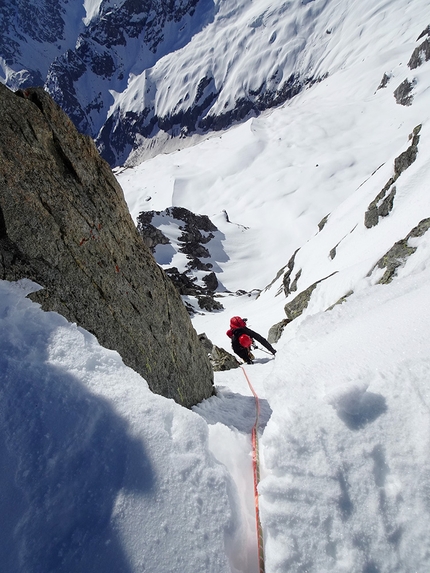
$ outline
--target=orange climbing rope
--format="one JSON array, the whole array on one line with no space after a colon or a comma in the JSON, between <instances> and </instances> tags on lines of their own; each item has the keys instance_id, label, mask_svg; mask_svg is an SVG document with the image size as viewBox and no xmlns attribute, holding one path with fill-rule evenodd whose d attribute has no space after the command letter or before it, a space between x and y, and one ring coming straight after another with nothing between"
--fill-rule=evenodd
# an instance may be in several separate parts
<instances>
[{"instance_id":1,"label":"orange climbing rope","mask_svg":"<svg viewBox=\"0 0 430 573\"><path fill-rule=\"evenodd\" d=\"M253 467L254 489L254 497L256 521L256 526L258 546L259 573L265 573L264 556L264 545L263 534L260 520L259 509L259 505L258 484L260 480L259 452L258 447L258 428L260 412L260 405L258 396L253 387L246 372L244 367L242 365L242 369L250 389L255 399L256 409L256 419L252 431L252 455Z\"/></svg>"}]
</instances>

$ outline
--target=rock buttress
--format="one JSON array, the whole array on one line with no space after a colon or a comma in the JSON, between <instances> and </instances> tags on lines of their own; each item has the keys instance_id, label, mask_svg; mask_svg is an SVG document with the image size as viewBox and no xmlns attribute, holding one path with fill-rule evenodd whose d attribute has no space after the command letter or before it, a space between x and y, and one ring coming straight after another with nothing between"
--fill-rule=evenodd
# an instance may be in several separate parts
<instances>
[{"instance_id":1,"label":"rock buttress","mask_svg":"<svg viewBox=\"0 0 430 573\"><path fill-rule=\"evenodd\" d=\"M174 286L158 266L136 230L130 215L121 189L106 162L101 159L92 140L78 133L70 120L41 88L32 88L15 94L0 84L0 278L6 280L29 278L40 284L44 289L30 296L46 310L56 311L94 334L103 346L118 351L126 364L141 374L147 381L152 391L189 407L213 394L213 373L206 354L192 326L187 312Z\"/></svg>"}]
</instances>

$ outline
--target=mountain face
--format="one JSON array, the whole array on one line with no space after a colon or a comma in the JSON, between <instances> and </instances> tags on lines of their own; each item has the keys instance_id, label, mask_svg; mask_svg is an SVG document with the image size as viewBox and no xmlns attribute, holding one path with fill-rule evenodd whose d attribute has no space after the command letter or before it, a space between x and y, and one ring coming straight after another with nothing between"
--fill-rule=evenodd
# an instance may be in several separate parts
<instances>
[{"instance_id":1,"label":"mountain face","mask_svg":"<svg viewBox=\"0 0 430 573\"><path fill-rule=\"evenodd\" d=\"M189 407L212 395L213 389L213 375L207 355L193 328L181 299L170 280L158 266L136 230L128 211L122 191L106 162L101 159L91 139L78 133L68 118L42 88L32 88L14 93L0 85L0 277L4 280L32 279L43 288L30 297L41 304L44 310L56 311L94 334L102 345L118 351L125 363L144 377L152 390Z\"/></svg>"},{"instance_id":2,"label":"mountain face","mask_svg":"<svg viewBox=\"0 0 430 573\"><path fill-rule=\"evenodd\" d=\"M323 62L333 32L326 22L336 23L336 13L330 0L295 0L288 2L263 0L256 5L250 0L227 1L223 0L156 0L140 2L125 0L114 3L109 0L80 4L57 0L41 0L37 2L1 3L0 16L5 31L0 44L1 81L13 89L42 84L82 132L94 138L103 156L112 165L123 164L135 149L158 147L159 141L220 130L289 99L311 84L324 78L329 71L329 65Z\"/></svg>"},{"instance_id":3,"label":"mountain face","mask_svg":"<svg viewBox=\"0 0 430 573\"><path fill-rule=\"evenodd\" d=\"M113 100L110 90L120 93L125 89L130 79L155 64L160 57L183 46L198 29L207 23L213 3L205 0L162 0L138 2L131 0L113 3L109 0L100 0L90 3L70 3L65 0L43 0L14 2L7 0L0 5L0 20L2 24L2 37L0 41L0 77L2 82L12 89L24 88L34 85L43 85L82 132L95 138L107 119Z\"/></svg>"},{"instance_id":4,"label":"mountain face","mask_svg":"<svg viewBox=\"0 0 430 573\"><path fill-rule=\"evenodd\" d=\"M75 47L76 39L80 31L84 26L82 20L85 16L85 10L83 4L61 0L4 0L0 6L0 18L2 33L0 40L0 80L12 89L43 85L50 65L54 59L67 50Z\"/></svg>"},{"instance_id":5,"label":"mountain face","mask_svg":"<svg viewBox=\"0 0 430 573\"><path fill-rule=\"evenodd\" d=\"M225 307L215 298L217 290L223 290L216 274L220 269L217 260L226 260L227 256L222 247L222 240L226 237L217 228L206 215L197 215L184 208L173 207L167 209L162 212L146 211L141 212L137 219L137 229L152 252L156 261L164 265L173 264L174 259L179 259L182 264L180 271L175 265L164 269L166 273L171 279L184 300L190 315L194 314L196 310L191 302L190 296L197 302L197 308L209 311L221 310ZM184 254L187 261L184 269L182 268ZM165 233L162 229L168 230L169 238ZM216 252L216 257L210 254Z\"/></svg>"},{"instance_id":6,"label":"mountain face","mask_svg":"<svg viewBox=\"0 0 430 573\"><path fill-rule=\"evenodd\" d=\"M162 149L176 149L188 144L190 136L221 130L289 100L307 88L342 69L342 64L333 59L333 51L343 51L348 61L359 60L360 54L353 51L359 40L359 28L354 24L363 18L361 4L355 0L345 0L341 11L334 0L261 0L257 3L247 0L148 0L142 2L101 0L81 3L62 0L22 0L17 3L7 0L0 5L0 19L3 33L0 42L0 80L13 90L41 84L69 116L79 131L93 137L103 157L113 166L136 163ZM396 93L397 102L408 105L408 94L413 87L406 83ZM429 56L429 48L424 39L423 49L414 56L416 65Z\"/></svg>"}]
</instances>

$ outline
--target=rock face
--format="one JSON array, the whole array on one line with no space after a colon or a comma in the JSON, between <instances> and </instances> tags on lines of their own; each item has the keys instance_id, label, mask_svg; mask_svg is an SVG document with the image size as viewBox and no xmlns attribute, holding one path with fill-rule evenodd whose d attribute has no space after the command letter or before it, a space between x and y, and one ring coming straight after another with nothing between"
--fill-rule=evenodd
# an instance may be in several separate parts
<instances>
[{"instance_id":1,"label":"rock face","mask_svg":"<svg viewBox=\"0 0 430 573\"><path fill-rule=\"evenodd\" d=\"M421 125L417 125L414 129L412 134L410 135L411 143L407 150L399 155L394 162L394 174L388 181L382 190L369 205L364 217L364 223L367 229L377 225L380 219L389 215L393 208L396 191L395 183L404 171L414 163L416 159L418 151L418 146L420 138Z\"/></svg>"},{"instance_id":2,"label":"rock face","mask_svg":"<svg viewBox=\"0 0 430 573\"><path fill-rule=\"evenodd\" d=\"M394 96L397 103L404 106L408 106L412 105L414 98L413 90L418 80L415 77L411 80L407 78L394 90ZM430 41L428 37L420 45L415 48L408 63L409 70L414 70L419 67L430 59ZM423 37L430 35L430 26L426 26L428 27L421 33L417 39L417 43ZM384 87L391 77L384 73L384 77L381 83L380 87ZM383 85L384 79L387 78L387 82Z\"/></svg>"},{"instance_id":3,"label":"rock face","mask_svg":"<svg viewBox=\"0 0 430 573\"><path fill-rule=\"evenodd\" d=\"M224 349L213 344L211 340L207 338L205 333L198 334L198 336L201 343L206 350L213 369L215 371L224 371L240 367L241 363L237 360L235 356Z\"/></svg>"},{"instance_id":4,"label":"rock face","mask_svg":"<svg viewBox=\"0 0 430 573\"><path fill-rule=\"evenodd\" d=\"M412 229L410 233L403 239L395 243L391 248L375 265L368 274L369 277L376 268L385 269L384 274L378 282L378 284L388 284L394 279L397 273L397 269L405 264L407 258L414 254L417 248L409 244L409 240L415 238L423 236L430 229L430 218L427 218L420 221L418 225Z\"/></svg>"},{"instance_id":5,"label":"rock face","mask_svg":"<svg viewBox=\"0 0 430 573\"><path fill-rule=\"evenodd\" d=\"M101 159L91 139L78 133L69 119L42 89L30 89L14 94L0 83L0 279L16 280L27 276L44 288L31 296L46 310L56 311L94 334L102 345L119 351L125 363L144 376L152 390L188 407L213 394L213 374L208 358L197 337L181 299L173 285L156 263L138 233L129 214L121 189L105 161Z\"/></svg>"},{"instance_id":6,"label":"rock face","mask_svg":"<svg viewBox=\"0 0 430 573\"><path fill-rule=\"evenodd\" d=\"M210 311L222 310L223 306L215 297L220 285L214 269L219 270L216 261L212 259L210 251L212 247L216 252L225 254L222 248L222 241L225 237L210 220L206 215L197 215L182 207L172 207L162 211L147 211L141 212L137 219L137 228L145 243L150 249L159 264L164 264L164 270L183 297L191 297L196 300L198 308ZM173 259L175 252L183 253L188 261L185 270L180 270L174 266L166 268L167 261ZM172 229L176 229L176 239L168 238L157 226L168 226L174 236ZM183 298L190 314L195 314L195 309L189 300ZM157 252L158 245L162 247L161 252ZM165 248L168 244L168 255Z\"/></svg>"}]
</instances>

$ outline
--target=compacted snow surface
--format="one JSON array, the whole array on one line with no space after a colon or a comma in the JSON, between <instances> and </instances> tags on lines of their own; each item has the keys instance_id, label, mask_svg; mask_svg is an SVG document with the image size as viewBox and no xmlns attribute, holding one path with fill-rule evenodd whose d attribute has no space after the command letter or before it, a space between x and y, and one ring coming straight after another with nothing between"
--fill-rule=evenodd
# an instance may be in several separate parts
<instances>
[{"instance_id":1,"label":"compacted snow surface","mask_svg":"<svg viewBox=\"0 0 430 573\"><path fill-rule=\"evenodd\" d=\"M282 107L176 153L160 155L117 174L134 219L142 210L163 210L175 204L209 216L220 231L210 257L221 285L219 298L226 310L215 313L198 312L192 319L197 332L204 332L217 345L229 349L226 333L231 315L246 316L250 327L266 337L270 327L285 318L283 305L315 282L319 281L303 314L288 325L276 345L276 358L257 350L255 364L244 367L260 399L260 505L267 573L427 573L430 569L430 297L430 232L407 241L416 250L400 264L391 284L377 284L385 270L373 267L397 241L403 240L420 221L430 217L430 61L412 72L406 65L423 29L430 23L426 1L355 3L354 20L338 13L346 29L361 28L352 46L342 41L329 53L335 72ZM188 411L148 390L145 380L124 365L118 353L102 348L94 337L55 313L45 313L25 296L39 286L26 280L16 283L0 282L0 531L0 564L5 573L198 573L258 573L250 437L255 418L255 402L241 368L215 374L217 395ZM421 123L417 160L397 179L393 210L370 230L364 226L364 213L392 175L394 161L410 144L409 134ZM294 272L298 291L286 297L277 274L298 248ZM416 81L411 106L397 106L392 91L406 78ZM387 88L376 90L384 72L392 76ZM158 261L167 268L174 259ZM317 225L329 213L325 227ZM89 13L97 3L86 2ZM175 254L174 265L185 261ZM342 304L334 304L352 291Z\"/></svg>"}]
</instances>

